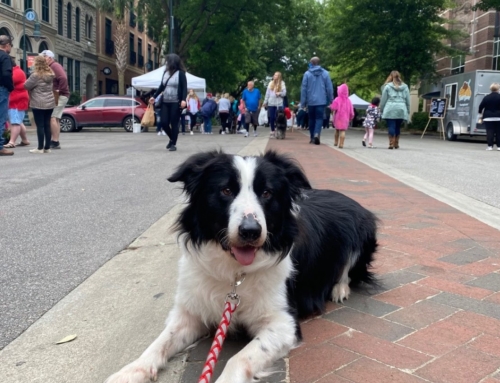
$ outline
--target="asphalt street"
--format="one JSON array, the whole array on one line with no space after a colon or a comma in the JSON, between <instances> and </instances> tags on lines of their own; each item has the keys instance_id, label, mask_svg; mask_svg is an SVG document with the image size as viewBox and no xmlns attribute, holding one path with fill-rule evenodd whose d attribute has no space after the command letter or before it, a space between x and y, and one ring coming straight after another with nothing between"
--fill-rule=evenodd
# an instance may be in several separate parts
<instances>
[{"instance_id":1,"label":"asphalt street","mask_svg":"<svg viewBox=\"0 0 500 383\"><path fill-rule=\"evenodd\" d=\"M180 136L177 153L165 151L166 137L159 137L152 133L133 134L120 131L84 131L79 133L63 134L61 138L62 149L48 155L29 154L28 148L17 148L14 157L2 159L0 174L0 194L3 200L0 206L0 279L0 350L14 339L71 291L122 250L181 201L180 191L166 180L172 169L186 159L190 154L205 150L222 148L234 154L253 141L240 135ZM375 135L376 149L362 148L360 131L348 131L344 152L366 163L375 162L387 171L396 170L412 176L424 183L467 196L500 210L500 179L498 175L500 151L486 152L484 142L445 142L434 136L403 136L400 141L401 150L386 150L386 135ZM331 145L333 140L332 129L322 134L322 142ZM34 134L30 133L31 142L37 141ZM268 130L261 129L261 137L267 134ZM304 135L304 145L309 139Z\"/></svg>"}]
</instances>

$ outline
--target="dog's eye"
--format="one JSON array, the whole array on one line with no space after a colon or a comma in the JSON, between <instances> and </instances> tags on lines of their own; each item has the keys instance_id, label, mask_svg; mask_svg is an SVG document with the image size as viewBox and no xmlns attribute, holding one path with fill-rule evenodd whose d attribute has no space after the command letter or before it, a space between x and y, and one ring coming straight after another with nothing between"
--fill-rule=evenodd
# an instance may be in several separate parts
<instances>
[{"instance_id":1,"label":"dog's eye","mask_svg":"<svg viewBox=\"0 0 500 383\"><path fill-rule=\"evenodd\" d=\"M226 196L231 196L232 194L232 192L230 188L224 188L223 190L222 188L222 193Z\"/></svg>"},{"instance_id":2,"label":"dog's eye","mask_svg":"<svg viewBox=\"0 0 500 383\"><path fill-rule=\"evenodd\" d=\"M264 190L262 194L262 197L266 199L270 198L272 195L272 193L270 191L266 190Z\"/></svg>"}]
</instances>

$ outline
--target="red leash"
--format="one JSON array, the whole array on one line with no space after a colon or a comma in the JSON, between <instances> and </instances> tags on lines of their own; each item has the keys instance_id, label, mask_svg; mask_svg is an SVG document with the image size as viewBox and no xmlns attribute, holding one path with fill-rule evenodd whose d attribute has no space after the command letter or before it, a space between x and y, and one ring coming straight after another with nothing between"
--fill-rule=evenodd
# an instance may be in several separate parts
<instances>
[{"instance_id":1,"label":"red leash","mask_svg":"<svg viewBox=\"0 0 500 383\"><path fill-rule=\"evenodd\" d=\"M236 294L236 287L242 283L245 277L245 273L236 278L231 293L227 294L226 300L222 317L217 330L200 377L198 383L210 383L219 355L222 349L223 344L226 337L233 313L235 312L240 302L240 298L238 294ZM235 301L237 303L232 303L231 301Z\"/></svg>"}]
</instances>

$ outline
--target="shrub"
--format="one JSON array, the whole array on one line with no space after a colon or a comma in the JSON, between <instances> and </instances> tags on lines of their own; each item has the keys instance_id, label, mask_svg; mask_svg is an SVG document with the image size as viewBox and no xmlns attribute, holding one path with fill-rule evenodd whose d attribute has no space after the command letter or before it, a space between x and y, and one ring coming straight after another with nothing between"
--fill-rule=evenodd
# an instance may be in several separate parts
<instances>
[{"instance_id":1,"label":"shrub","mask_svg":"<svg viewBox=\"0 0 500 383\"><path fill-rule=\"evenodd\" d=\"M425 128L429 120L429 114L426 112L415 112L412 116L412 120L410 124L408 126L409 129L423 131ZM428 128L426 129L429 131L437 131L438 123L437 119L432 119L429 124Z\"/></svg>"},{"instance_id":2,"label":"shrub","mask_svg":"<svg viewBox=\"0 0 500 383\"><path fill-rule=\"evenodd\" d=\"M71 92L70 96L69 97L67 105L70 106L75 106L80 105L81 99L81 97L79 93L77 92Z\"/></svg>"}]
</instances>

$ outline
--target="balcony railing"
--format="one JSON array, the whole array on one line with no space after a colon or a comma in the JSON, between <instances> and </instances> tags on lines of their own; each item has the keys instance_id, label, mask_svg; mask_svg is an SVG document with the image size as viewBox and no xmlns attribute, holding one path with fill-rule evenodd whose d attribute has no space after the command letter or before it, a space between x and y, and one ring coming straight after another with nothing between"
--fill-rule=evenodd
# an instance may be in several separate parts
<instances>
[{"instance_id":1,"label":"balcony railing","mask_svg":"<svg viewBox=\"0 0 500 383\"><path fill-rule=\"evenodd\" d=\"M114 53L114 43L113 41L109 39L105 39L105 53L109 55L113 55Z\"/></svg>"},{"instance_id":2,"label":"balcony railing","mask_svg":"<svg viewBox=\"0 0 500 383\"><path fill-rule=\"evenodd\" d=\"M137 61L136 58L137 60L137 53L132 51L131 53L130 51L130 65L135 65Z\"/></svg>"},{"instance_id":3,"label":"balcony railing","mask_svg":"<svg viewBox=\"0 0 500 383\"><path fill-rule=\"evenodd\" d=\"M139 54L138 57L138 67L143 68L144 66L144 56Z\"/></svg>"}]
</instances>

